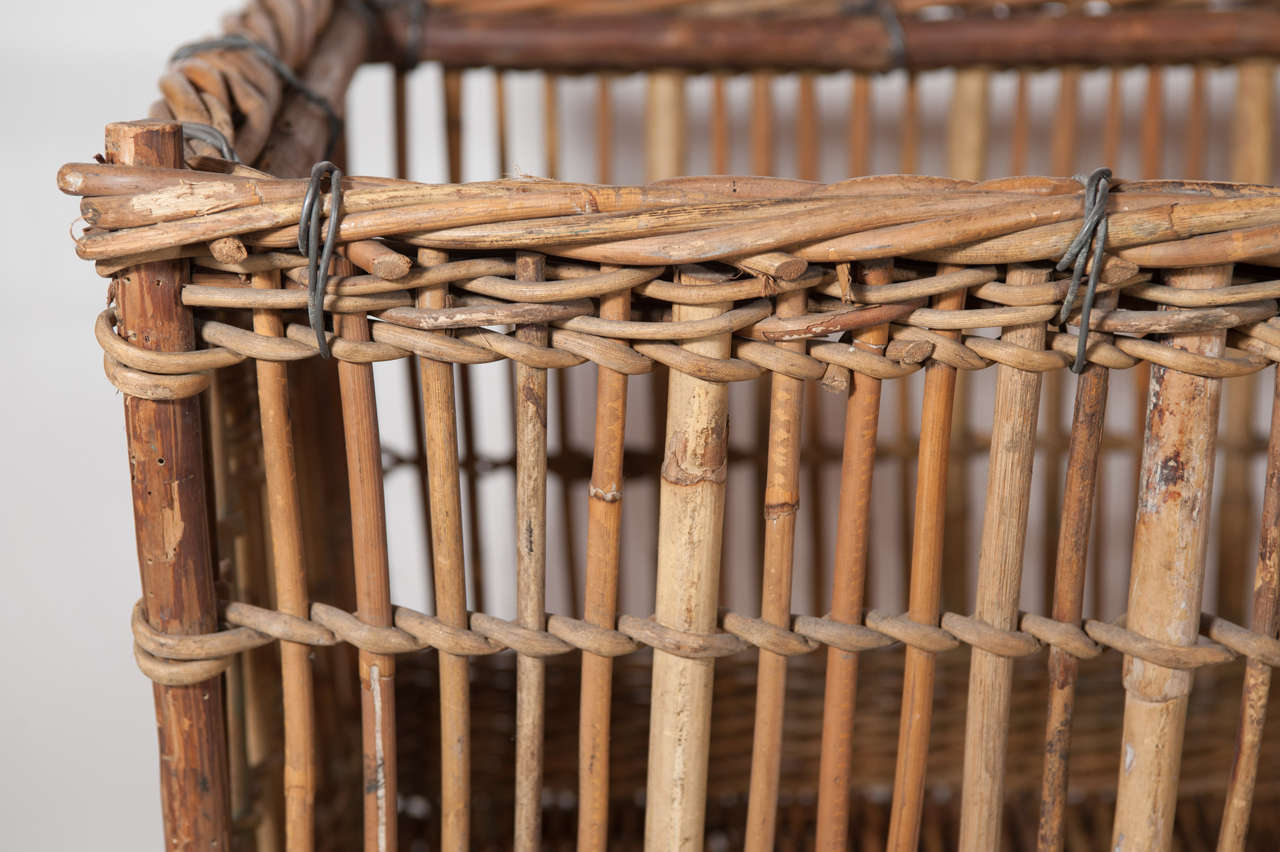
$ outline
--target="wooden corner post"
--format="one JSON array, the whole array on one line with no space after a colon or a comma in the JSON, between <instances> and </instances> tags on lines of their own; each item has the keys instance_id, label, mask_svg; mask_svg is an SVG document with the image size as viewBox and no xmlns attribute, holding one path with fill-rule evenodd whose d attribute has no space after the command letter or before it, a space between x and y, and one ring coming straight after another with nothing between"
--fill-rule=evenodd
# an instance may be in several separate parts
<instances>
[{"instance_id":1,"label":"wooden corner post","mask_svg":"<svg viewBox=\"0 0 1280 852\"><path fill-rule=\"evenodd\" d=\"M204 634L218 629L207 512L200 398L153 400L125 395L124 401L138 556L146 617L153 629L172 634ZM161 788L166 850L229 849L229 812L226 732L221 678L184 686L153 685L160 747ZM194 349L195 339L191 314L182 306L180 292L189 272L185 260L146 263L122 271L116 280L119 333L133 345L158 352ZM104 137L107 162L138 166L182 168L182 127L176 122L140 121L109 124Z\"/></svg>"},{"instance_id":2,"label":"wooden corner post","mask_svg":"<svg viewBox=\"0 0 1280 852\"><path fill-rule=\"evenodd\" d=\"M1127 627L1133 632L1168 644L1192 646L1198 639L1222 381L1153 365L1151 369L1132 560ZM1193 671L1167 668L1126 655L1124 662L1125 707L1121 763L1112 844L1114 852L1170 848L1184 731ZM1165 283L1178 288L1210 290L1231 284L1231 265L1169 271ZM1170 334L1168 345L1201 356L1221 356L1224 346L1224 330Z\"/></svg>"}]
</instances>

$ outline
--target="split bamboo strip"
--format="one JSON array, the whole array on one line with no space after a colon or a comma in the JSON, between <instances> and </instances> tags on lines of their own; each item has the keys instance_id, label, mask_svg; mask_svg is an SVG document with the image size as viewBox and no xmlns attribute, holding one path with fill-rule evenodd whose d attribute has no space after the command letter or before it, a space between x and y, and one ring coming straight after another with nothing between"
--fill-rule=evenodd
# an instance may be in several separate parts
<instances>
[{"instance_id":1,"label":"split bamboo strip","mask_svg":"<svg viewBox=\"0 0 1280 852\"><path fill-rule=\"evenodd\" d=\"M852 374L846 404L839 502L833 567L831 620L856 625L861 619L871 537L870 525L871 484L875 465L881 389L881 381L861 373ZM816 835L816 848L826 850L847 850L850 815L850 789L853 781L852 750L858 655L832 647L827 650L826 683L823 704ZM878 355L888 342L890 327L886 324L862 330L854 335L854 346ZM892 283L893 265L888 261L873 261L857 268L863 284L869 287ZM851 274L847 266L842 275Z\"/></svg>"},{"instance_id":2,"label":"split bamboo strip","mask_svg":"<svg viewBox=\"0 0 1280 852\"><path fill-rule=\"evenodd\" d=\"M672 370L668 384L666 443L660 486L658 565L655 620L665 627L705 634L715 630L727 467L727 387ZM714 659L687 659L655 649L652 670L652 693L644 844L647 850L696 850L702 848ZM729 333L683 343L689 353L725 359L731 350ZM727 302L704 305L673 305L674 321L709 319L731 308ZM714 282L705 273L683 269L679 279L690 286Z\"/></svg>"},{"instance_id":3,"label":"split bamboo strip","mask_svg":"<svg viewBox=\"0 0 1280 852\"><path fill-rule=\"evenodd\" d=\"M159 631L178 634L212 632L217 626L207 509L199 398L154 400L124 396L139 563L148 624ZM230 848L227 737L220 678L189 686L153 685L160 754L160 781L166 848L175 850L202 847ZM190 313L183 308L178 294L188 273L184 261L168 261L134 267L118 277L119 335L139 346L164 352L194 349L195 340ZM141 166L182 167L182 130L175 122L141 121L107 125L105 147L108 161Z\"/></svg>"},{"instance_id":4,"label":"split bamboo strip","mask_svg":"<svg viewBox=\"0 0 1280 852\"><path fill-rule=\"evenodd\" d=\"M270 526L276 607L285 614L301 618L309 617L310 609L302 542L302 519L293 442L293 430L289 408L287 369L285 363L260 360L256 363L268 516ZM307 852L314 848L314 809L317 780L314 690L309 648L301 643L281 642L281 676L284 688L284 776L286 849L290 852ZM277 312L262 310L253 312L254 332L273 337L284 337L283 323ZM253 275L252 286L259 289L275 289L281 285L278 271Z\"/></svg>"},{"instance_id":5,"label":"split bamboo strip","mask_svg":"<svg viewBox=\"0 0 1280 852\"><path fill-rule=\"evenodd\" d=\"M433 578L437 618L445 625L459 629L467 628L466 583L462 525L463 521L459 466L458 419L454 391L454 368L450 362L418 358L418 366L429 488ZM464 852L470 848L471 751L470 746L470 689L467 657L439 651L441 771L441 849L451 852ZM440 310L449 306L445 288L437 286L420 289L415 299L419 308ZM423 250L418 258L420 265L431 267L447 262L445 255Z\"/></svg>"},{"instance_id":6,"label":"split bamboo strip","mask_svg":"<svg viewBox=\"0 0 1280 852\"><path fill-rule=\"evenodd\" d=\"M1246 663L1236 754L1230 775L1217 847L1218 852L1233 852L1244 849L1258 778L1261 743L1271 689L1272 669L1263 661L1250 658ZM1254 584L1250 629L1269 638L1276 635L1280 610L1280 370L1275 374L1270 438L1267 449L1267 462L1260 535Z\"/></svg>"},{"instance_id":7,"label":"split bamboo strip","mask_svg":"<svg viewBox=\"0 0 1280 852\"><path fill-rule=\"evenodd\" d=\"M588 500L587 573L585 584L584 619L589 623L612 630L617 617L621 536L624 443L627 400L627 376L601 365L597 378L595 437ZM611 701L613 666L611 658L583 652L579 752L578 848L587 852L602 852L607 848L608 830ZM601 298L600 318L624 321L630 320L630 291L623 291Z\"/></svg>"},{"instance_id":8,"label":"split bamboo strip","mask_svg":"<svg viewBox=\"0 0 1280 852\"><path fill-rule=\"evenodd\" d=\"M515 362L516 513L516 540L517 622L526 629L541 630L544 626L546 571L547 370ZM517 661L516 748L516 788L514 850L532 852L541 848L542 791L545 687L545 662L540 658L520 654ZM517 280L538 281L544 280L544 259L540 254L517 253ZM516 338L526 344L546 346L548 335L546 324L517 325Z\"/></svg>"},{"instance_id":9,"label":"split bamboo strip","mask_svg":"<svg viewBox=\"0 0 1280 852\"><path fill-rule=\"evenodd\" d=\"M979 621L1001 630L1015 629L1030 498L1040 396L1041 374L1003 365L998 365L987 487L974 616ZM1004 799L1005 760L1014 660L974 647L971 656L966 723L962 809L959 848L973 852L999 847ZM1044 323L1005 327L1001 340L1036 351L1043 349L1046 334ZM1049 268L1010 267L1006 280L1010 286L1032 285L1049 281Z\"/></svg>"},{"instance_id":10,"label":"split bamboo strip","mask_svg":"<svg viewBox=\"0 0 1280 852\"><path fill-rule=\"evenodd\" d=\"M1062 498L1055 570L1052 582L1051 614L1055 620L1079 624L1083 614L1083 599L1090 540L1090 527L1099 497L1098 478L1104 431L1109 378L1108 368L1091 362L1084 367L1077 382L1066 469L1065 492ZM1048 660L1050 689L1037 847L1040 852L1057 852L1063 848L1068 787L1068 759L1079 661L1061 648L1050 647ZM1099 299L1097 308L1101 313L1115 308L1116 294L1106 294Z\"/></svg>"},{"instance_id":11,"label":"split bamboo strip","mask_svg":"<svg viewBox=\"0 0 1280 852\"><path fill-rule=\"evenodd\" d=\"M372 365L339 361L338 368L349 477L358 619L376 628L392 626L381 454ZM386 852L397 847L397 766L395 700L395 659L392 655L359 650L363 755L364 849L368 852ZM348 340L370 340L369 320L360 314L336 315L337 333ZM350 274L350 266L342 259L334 263L337 274Z\"/></svg>"},{"instance_id":12,"label":"split bamboo strip","mask_svg":"<svg viewBox=\"0 0 1280 852\"><path fill-rule=\"evenodd\" d=\"M764 524L761 619L784 629L790 625L796 517L798 509L802 417L805 381L773 372L770 398L763 514ZM786 686L786 657L763 649L759 653L756 702L745 848L757 852L774 848L775 842ZM807 297L801 290L778 295L775 315L783 319L805 313ZM778 348L802 353L806 347L803 341L777 343Z\"/></svg>"},{"instance_id":13,"label":"split bamboo strip","mask_svg":"<svg viewBox=\"0 0 1280 852\"><path fill-rule=\"evenodd\" d=\"M1178 645L1193 645L1198 632L1221 382L1154 366L1152 370L1134 545L1127 626L1130 631ZM1192 672L1165 668L1126 656L1124 680L1126 695L1122 754L1112 846L1121 850L1166 848L1170 845L1184 729ZM1199 290L1225 286L1230 282L1231 266L1172 271L1165 280L1170 286ZM1223 332L1170 334L1169 346L1202 355L1219 355L1224 348Z\"/></svg>"},{"instance_id":14,"label":"split bamboo strip","mask_svg":"<svg viewBox=\"0 0 1280 852\"><path fill-rule=\"evenodd\" d=\"M956 368L932 360L925 369L924 395L922 405L907 617L913 622L937 626L940 615L944 534L947 494L947 476L956 382ZM906 649L903 690L888 847L895 850L914 849L918 842L923 804L925 772L933 705L933 690L936 661L934 654L911 646ZM942 310L961 310L965 304L965 290L959 290L934 298L935 307ZM958 332L939 332L941 336L958 339ZM951 270L940 266L939 274Z\"/></svg>"}]
</instances>

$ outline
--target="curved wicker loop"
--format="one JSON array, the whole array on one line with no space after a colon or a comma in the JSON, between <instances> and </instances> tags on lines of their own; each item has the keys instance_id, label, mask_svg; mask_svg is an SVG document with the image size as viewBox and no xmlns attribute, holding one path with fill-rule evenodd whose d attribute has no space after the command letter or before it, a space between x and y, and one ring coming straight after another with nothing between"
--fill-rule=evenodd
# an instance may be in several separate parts
<instances>
[{"instance_id":1,"label":"curved wicker loop","mask_svg":"<svg viewBox=\"0 0 1280 852\"><path fill-rule=\"evenodd\" d=\"M1227 662L1235 658L1235 654L1224 646L1208 640L1192 646L1175 645L1140 635L1125 628L1121 618L1117 624L1090 620L1085 623L1085 631L1094 640L1126 655L1167 668L1185 670Z\"/></svg>"},{"instance_id":2,"label":"curved wicker loop","mask_svg":"<svg viewBox=\"0 0 1280 852\"><path fill-rule=\"evenodd\" d=\"M296 340L259 334L247 329L215 321L206 321L200 325L199 333L204 340L238 356L270 361L293 361L305 359L315 354L315 350Z\"/></svg>"},{"instance_id":3,"label":"curved wicker loop","mask_svg":"<svg viewBox=\"0 0 1280 852\"><path fill-rule=\"evenodd\" d=\"M1071 359L1064 354L1053 350L1033 350L1002 339L994 339L975 336L965 336L963 340L964 345L988 363L997 363L1030 372L1046 372L1063 368L1071 364Z\"/></svg>"},{"instance_id":4,"label":"curved wicker loop","mask_svg":"<svg viewBox=\"0 0 1280 852\"><path fill-rule=\"evenodd\" d=\"M341 640L330 630L310 620L277 611L240 602L229 602L223 608L223 618L227 623L250 630L271 638L313 646L330 646L338 644Z\"/></svg>"},{"instance_id":5,"label":"curved wicker loop","mask_svg":"<svg viewBox=\"0 0 1280 852\"><path fill-rule=\"evenodd\" d=\"M633 346L638 352L670 368L707 381L728 383L751 380L763 375L764 370L760 367L735 358L717 359L699 354L672 343L638 343Z\"/></svg>"},{"instance_id":6,"label":"curved wicker loop","mask_svg":"<svg viewBox=\"0 0 1280 852\"><path fill-rule=\"evenodd\" d=\"M953 650L960 646L960 642L946 630L930 625L921 624L911 620L905 614L897 615L890 615L874 610L866 612L865 621L867 626L873 630L919 650L931 653L938 653Z\"/></svg>"},{"instance_id":7,"label":"curved wicker loop","mask_svg":"<svg viewBox=\"0 0 1280 852\"><path fill-rule=\"evenodd\" d=\"M335 636L362 650L383 654L395 654L421 650L424 646L408 633L395 627L376 627L365 623L352 614L323 603L313 603L311 609L312 619L331 631Z\"/></svg>"},{"instance_id":8,"label":"curved wicker loop","mask_svg":"<svg viewBox=\"0 0 1280 852\"><path fill-rule=\"evenodd\" d=\"M979 370L988 367L990 363L963 344L928 329L916 327L894 325L891 332L896 339L927 342L934 347L930 356L933 360L961 370Z\"/></svg>"},{"instance_id":9,"label":"curved wicker loop","mask_svg":"<svg viewBox=\"0 0 1280 852\"><path fill-rule=\"evenodd\" d=\"M429 647L458 656L482 656L502 651L505 647L475 632L445 624L437 618L403 607L395 607L393 614L393 621L396 627L410 635L425 648Z\"/></svg>"},{"instance_id":10,"label":"curved wicker loop","mask_svg":"<svg viewBox=\"0 0 1280 852\"><path fill-rule=\"evenodd\" d=\"M1202 630L1212 639L1235 653L1274 668L1280 667L1280 639L1257 633L1219 617L1204 612L1202 616Z\"/></svg>"},{"instance_id":11,"label":"curved wicker loop","mask_svg":"<svg viewBox=\"0 0 1280 852\"><path fill-rule=\"evenodd\" d=\"M859 624L847 624L832 620L830 616L797 615L791 628L798 634L819 643L853 653L889 648L897 644L897 640Z\"/></svg>"},{"instance_id":12,"label":"curved wicker loop","mask_svg":"<svg viewBox=\"0 0 1280 852\"><path fill-rule=\"evenodd\" d=\"M184 686L193 685L220 676L230 666L231 658L223 656L210 659L185 662L177 662L161 658L151 654L135 643L134 648L134 658L141 672L152 681L167 686Z\"/></svg>"},{"instance_id":13,"label":"curved wicker loop","mask_svg":"<svg viewBox=\"0 0 1280 852\"><path fill-rule=\"evenodd\" d=\"M1238 350L1226 350L1222 357L1206 356L1143 339L1119 337L1115 339L1115 346L1125 353L1168 369L1209 378L1227 378L1245 375L1256 372L1270 365L1268 359Z\"/></svg>"},{"instance_id":14,"label":"curved wicker loop","mask_svg":"<svg viewBox=\"0 0 1280 852\"><path fill-rule=\"evenodd\" d=\"M154 657L172 661L208 660L220 657L227 657L268 644L275 638L244 627L236 627L206 634L167 634L154 629L146 619L143 600L139 599L134 606L131 617L131 626L136 646Z\"/></svg>"},{"instance_id":15,"label":"curved wicker loop","mask_svg":"<svg viewBox=\"0 0 1280 852\"><path fill-rule=\"evenodd\" d=\"M942 627L964 643L997 655L1010 658L1018 658L1033 655L1042 647L1034 636L1020 631L1002 630L973 617L947 612L942 615L941 622Z\"/></svg>"},{"instance_id":16,"label":"curved wicker loop","mask_svg":"<svg viewBox=\"0 0 1280 852\"><path fill-rule=\"evenodd\" d=\"M543 630L535 630L521 626L513 622L483 613L472 613L470 620L472 631L514 650L520 655L542 658L559 655L574 650L572 646L555 636Z\"/></svg>"},{"instance_id":17,"label":"curved wicker loop","mask_svg":"<svg viewBox=\"0 0 1280 852\"><path fill-rule=\"evenodd\" d=\"M1104 649L1096 643L1077 625L1053 620L1033 613L1023 613L1020 622L1021 631L1030 635L1047 645L1058 648L1079 659L1092 659L1100 655Z\"/></svg>"},{"instance_id":18,"label":"curved wicker loop","mask_svg":"<svg viewBox=\"0 0 1280 852\"><path fill-rule=\"evenodd\" d=\"M731 612L725 612L721 619L724 630L753 646L783 656L797 656L813 652L821 646L818 642L800 634L772 624L761 619L744 616Z\"/></svg>"},{"instance_id":19,"label":"curved wicker loop","mask_svg":"<svg viewBox=\"0 0 1280 852\"><path fill-rule=\"evenodd\" d=\"M780 373L800 380L821 379L825 373L826 367L814 358L759 341L736 338L733 341L733 353L742 360L766 371Z\"/></svg>"},{"instance_id":20,"label":"curved wicker loop","mask_svg":"<svg viewBox=\"0 0 1280 852\"><path fill-rule=\"evenodd\" d=\"M738 637L727 633L701 634L673 629L660 624L651 618L640 618L623 614L618 620L619 631L640 643L671 654L691 659L708 659L728 656L746 649L749 645Z\"/></svg>"},{"instance_id":21,"label":"curved wicker loop","mask_svg":"<svg viewBox=\"0 0 1280 852\"><path fill-rule=\"evenodd\" d=\"M158 632L146 622L139 599L131 616L136 658L143 673L157 682L173 685L197 683L222 673L235 655L279 640L323 647L343 642L378 653L401 654L433 649L459 656L484 656L507 650L534 657L550 657L578 650L606 657L620 657L648 647L691 659L713 659L755 648L786 656L802 655L827 646L854 653L889 648L902 643L930 653L944 653L966 645L1011 658L1031 656L1048 644L1081 659L1091 659L1109 649L1165 667L1188 670L1225 663L1241 655L1271 667L1280 667L1280 639L1260 634L1206 613L1200 621L1206 634L1196 646L1179 646L1146 638L1123 628L1123 617L1114 624L1089 620L1083 626L1022 612L1018 630L1000 630L969 616L948 612L941 616L941 628L912 621L904 614L890 615L874 610L866 612L865 624L840 623L827 617L793 616L791 630L731 612L720 613L721 631L704 634L670 629L649 618L620 615L615 631L562 615L546 615L546 630L534 630L482 613L469 614L470 629L448 626L435 617L403 607L394 608L394 627L371 627L345 611L315 602L310 620L235 601L223 606L224 621L234 627L202 635L171 635Z\"/></svg>"},{"instance_id":22,"label":"curved wicker loop","mask_svg":"<svg viewBox=\"0 0 1280 852\"><path fill-rule=\"evenodd\" d=\"M104 372L111 384L125 395L152 400L172 400L195 396L208 388L211 379L207 373L189 373L173 375L162 375L141 371L125 366L104 352Z\"/></svg>"},{"instance_id":23,"label":"curved wicker loop","mask_svg":"<svg viewBox=\"0 0 1280 852\"><path fill-rule=\"evenodd\" d=\"M604 657L616 657L628 654L640 649L641 645L623 633L598 626L588 622L559 615L550 615L547 620L547 628L548 632L575 648Z\"/></svg>"},{"instance_id":24,"label":"curved wicker loop","mask_svg":"<svg viewBox=\"0 0 1280 852\"><path fill-rule=\"evenodd\" d=\"M926 344L929 348L921 360L909 362L901 362L854 347L848 344L832 343L820 343L809 347L809 355L819 361L841 367L873 377L884 380L904 377L918 371L933 349L930 344Z\"/></svg>"},{"instance_id":25,"label":"curved wicker loop","mask_svg":"<svg viewBox=\"0 0 1280 852\"><path fill-rule=\"evenodd\" d=\"M115 332L116 314L112 307L101 312L95 320L94 329L95 338L106 354L125 367L152 374L177 375L220 368L242 362L247 355L221 348L175 352L168 352L145 349L129 342Z\"/></svg>"}]
</instances>

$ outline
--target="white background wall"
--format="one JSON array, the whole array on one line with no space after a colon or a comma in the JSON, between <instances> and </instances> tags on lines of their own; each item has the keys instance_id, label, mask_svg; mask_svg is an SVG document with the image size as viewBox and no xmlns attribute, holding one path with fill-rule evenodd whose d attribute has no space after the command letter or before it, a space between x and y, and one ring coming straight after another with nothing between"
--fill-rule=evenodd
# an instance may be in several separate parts
<instances>
[{"instance_id":1,"label":"white background wall","mask_svg":"<svg viewBox=\"0 0 1280 852\"><path fill-rule=\"evenodd\" d=\"M158 849L160 832L151 689L132 663L127 619L138 590L120 398L104 377L90 325L104 303L106 283L75 257L67 231L78 214L75 201L56 192L53 175L63 162L88 160L101 148L102 128L108 121L141 117L156 93L154 82L174 46L213 32L219 15L239 5L238 0L196 4L159 0L127 0L114 4L83 0L46 0L26 6L0 34L0 110L3 117L0 173L6 321L0 334L0 580L0 820L6 849ZM385 69L371 69L358 76L350 106L352 158L356 172L390 174ZM387 483L397 602L426 605L427 588L421 562L411 478L397 473ZM509 83L510 122L526 131L512 143L507 170L541 174L540 79L514 74ZM438 72L427 67L414 79L414 178L433 181L444 178L443 150L432 143L439 115ZM467 179L489 178L501 171L486 110L468 119ZM619 110L615 180L642 181L639 111ZM562 131L561 176L594 179L594 152L588 135ZM394 393L383 397L386 442L407 447L409 417ZM939 131L947 94L945 79L924 89L921 107L934 113L924 131ZM562 89L565 123L574 124L575 104L589 104L593 89L588 82L568 80ZM824 178L844 177L839 129L824 138ZM480 440L496 453L510 440L503 417L483 418ZM704 80L690 83L691 128L696 134L709 94ZM509 513L509 489L500 482L484 497L498 519ZM467 99L490 99L492 77L482 72L468 76ZM993 86L993 120L1006 120L1011 78ZM890 112L901 77L877 84L881 114ZM843 111L847 91L823 81L820 102ZM619 82L618 101L637 105L643 90L636 79ZM1038 82L1035 113L1047 119L1052 107L1052 87ZM944 163L938 146L923 148L921 170L940 173ZM779 173L789 174L791 135L779 133ZM874 170L894 171L893 144L881 144ZM783 80L776 92L783 124L793 81ZM706 171L706 150L694 146L688 171ZM1047 170L1047 144L1033 151L1033 171ZM494 527L490 556L501 560L502 525ZM1105 82L1098 78L1085 93L1096 107ZM746 103L746 81L736 81L734 99ZM500 596L489 605L501 614L511 603ZM1226 164L1215 158L1210 170L1221 176ZM1136 164L1123 161L1117 170L1133 174ZM1215 98L1215 112L1230 108ZM732 166L747 171L741 155ZM1186 82L1173 74L1172 89Z\"/></svg>"}]
</instances>

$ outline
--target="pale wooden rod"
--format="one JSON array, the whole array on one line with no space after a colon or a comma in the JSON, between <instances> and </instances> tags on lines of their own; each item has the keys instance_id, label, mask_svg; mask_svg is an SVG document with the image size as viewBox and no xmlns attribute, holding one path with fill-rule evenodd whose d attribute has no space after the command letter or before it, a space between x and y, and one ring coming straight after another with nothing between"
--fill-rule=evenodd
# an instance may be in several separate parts
<instances>
[{"instance_id":1,"label":"pale wooden rod","mask_svg":"<svg viewBox=\"0 0 1280 852\"><path fill-rule=\"evenodd\" d=\"M651 182L685 174L686 141L685 76L676 71L653 71L647 75L647 91L645 111L646 139L646 180Z\"/></svg>"},{"instance_id":2,"label":"pale wooden rod","mask_svg":"<svg viewBox=\"0 0 1280 852\"><path fill-rule=\"evenodd\" d=\"M451 628L466 629L468 622L458 439L458 418L454 381L454 366L449 362L418 358L418 368L431 506L432 571L437 619ZM440 849L452 852L464 852L470 848L470 810L471 798L470 689L467 657L439 651L441 811ZM424 309L448 308L448 294L444 287L428 287L418 291L415 304ZM417 263L428 268L448 262L445 254L431 250L420 250Z\"/></svg>"},{"instance_id":3,"label":"pale wooden rod","mask_svg":"<svg viewBox=\"0 0 1280 852\"><path fill-rule=\"evenodd\" d=\"M1002 365L996 368L995 401L988 468L988 483L980 549L974 618L1000 630L1014 630L1018 621L1018 603L1027 530L1041 385L1040 374ZM1000 847L1009 715L1013 682L1013 660L976 647L971 654L966 720L959 848L970 852ZM1035 350L1043 348L1046 332L1045 323L1005 327L1001 340ZM1010 267L1007 281L1012 285L1032 285L1048 281L1052 271L1046 267Z\"/></svg>"},{"instance_id":4,"label":"pale wooden rod","mask_svg":"<svg viewBox=\"0 0 1280 852\"><path fill-rule=\"evenodd\" d=\"M1222 380L1202 378L1155 365L1151 371L1141 476L1141 497L1136 515L1127 627L1135 633L1180 645L1193 645L1197 640L1204 575ZM1159 666L1126 656L1124 670L1126 697L1116 809L1111 845L1121 850L1170 848L1183 738L1193 673ZM1172 287L1202 290L1227 286L1231 279L1231 265L1170 271L1165 282ZM1170 334L1168 345L1210 357L1223 352L1225 332Z\"/></svg>"},{"instance_id":5,"label":"pale wooden rod","mask_svg":"<svg viewBox=\"0 0 1280 852\"><path fill-rule=\"evenodd\" d=\"M357 617L375 628L392 626L381 451L372 365L339 361L338 368L350 495ZM397 762L395 700L395 657L360 649L358 658L361 693L364 839L365 852L384 852L397 848ZM369 320L363 315L348 314L336 316L337 332L349 340L370 340ZM340 260L334 262L336 274L352 274L348 262Z\"/></svg>"},{"instance_id":6,"label":"pale wooden rod","mask_svg":"<svg viewBox=\"0 0 1280 852\"><path fill-rule=\"evenodd\" d=\"M310 613L306 567L303 554L301 501L299 496L286 363L257 360L256 365L268 517L277 610L288 615L307 619ZM281 676L283 684L285 834L286 848L290 852L307 852L315 847L314 809L317 781L314 690L310 650L304 643L281 642ZM253 312L254 332L273 337L284 337L284 326L278 311L260 310ZM279 289L279 272L266 272L253 275L251 285L257 289Z\"/></svg>"},{"instance_id":7,"label":"pale wooden rod","mask_svg":"<svg viewBox=\"0 0 1280 852\"><path fill-rule=\"evenodd\" d=\"M547 370L515 363L516 522L516 601L518 625L528 629L542 631L546 602L546 487L547 465ZM518 852L534 852L541 848L542 789L546 678L545 661L537 656L517 656L516 711L515 816L514 849ZM523 282L544 280L544 257L536 253L518 252L515 277ZM517 325L516 338L525 344L546 346L549 332L545 324Z\"/></svg>"},{"instance_id":8,"label":"pale wooden rod","mask_svg":"<svg viewBox=\"0 0 1280 852\"><path fill-rule=\"evenodd\" d=\"M200 400L194 397L165 402L125 395L124 404L139 563L148 624L162 632L180 634L210 633L218 627L206 494ZM189 686L153 685L159 743L161 797L166 849L230 848L227 741L221 678ZM191 313L182 306L179 293L189 274L185 261L161 261L127 269L116 280L120 335L137 346L162 351L180 351L196 348ZM181 169L183 138L179 123L143 121L109 124L104 134L107 162Z\"/></svg>"},{"instance_id":9,"label":"pale wooden rod","mask_svg":"<svg viewBox=\"0 0 1280 852\"><path fill-rule=\"evenodd\" d=\"M715 630L724 517L727 443L728 389L723 383L710 382L673 370L669 375L664 461L661 468L655 620L665 627L702 634ZM645 848L651 852L702 849L711 717L713 659L690 659L655 650L652 668L652 691L645 826ZM729 333L684 342L681 347L698 355L725 359L731 350ZM731 302L705 305L674 305L674 321L711 318L731 308ZM684 268L679 274L680 282L692 286L720 277Z\"/></svg>"},{"instance_id":10,"label":"pale wooden rod","mask_svg":"<svg viewBox=\"0 0 1280 852\"><path fill-rule=\"evenodd\" d=\"M845 407L844 435L832 583L831 620L843 623L858 624L862 617L871 535L870 525L871 487L875 466L882 381L860 373L852 374ZM850 798L854 768L852 764L858 654L831 647L828 651L823 707L816 832L816 848L838 852L849 848ZM873 261L857 266L857 277L864 286L872 287L892 283L892 261ZM889 328L887 324L858 331L854 337L854 346L872 354L879 354L888 342ZM840 274L852 280L853 270L842 265Z\"/></svg>"},{"instance_id":11,"label":"pale wooden rod","mask_svg":"<svg viewBox=\"0 0 1280 852\"><path fill-rule=\"evenodd\" d=\"M775 372L771 378L763 515L764 519L761 619L784 629L790 624L796 521L798 508L802 418L805 381ZM754 852L774 849L775 842L786 686L787 657L762 649L759 654L745 849ZM778 295L776 316L785 318L805 313L807 297L800 290ZM802 340L777 344L781 349L799 352L805 348Z\"/></svg>"},{"instance_id":12,"label":"pale wooden rod","mask_svg":"<svg viewBox=\"0 0 1280 852\"><path fill-rule=\"evenodd\" d=\"M924 393L922 403L907 617L914 622L937 626L940 615L948 464L956 383L956 368L934 361L925 368ZM917 847L923 805L925 773L932 716L935 655L913 647L907 647L893 793L890 815L889 849L906 851ZM966 292L961 290L935 297L933 306L942 310L963 310ZM955 340L958 332L938 332ZM954 270L940 265L940 273Z\"/></svg>"}]
</instances>

